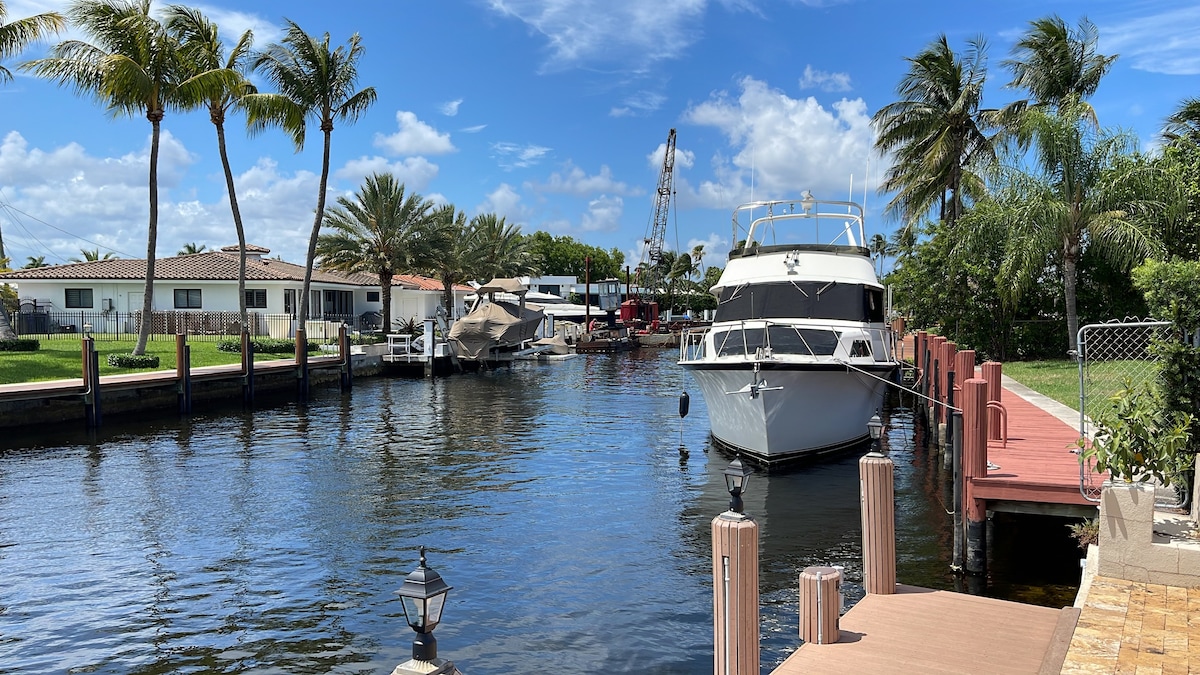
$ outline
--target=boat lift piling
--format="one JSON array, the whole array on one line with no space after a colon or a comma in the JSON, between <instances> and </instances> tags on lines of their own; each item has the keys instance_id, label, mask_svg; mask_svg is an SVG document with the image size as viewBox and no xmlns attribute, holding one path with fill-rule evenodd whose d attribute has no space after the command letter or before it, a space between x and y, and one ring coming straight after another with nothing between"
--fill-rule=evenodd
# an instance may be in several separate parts
<instances>
[{"instance_id":1,"label":"boat lift piling","mask_svg":"<svg viewBox=\"0 0 1200 675\"><path fill-rule=\"evenodd\" d=\"M82 339L81 351L82 361L82 373L85 389L83 397L85 408L85 414L86 424L88 428L94 429L100 426L102 418L101 411L99 377L99 364L94 339L90 334Z\"/></svg>"},{"instance_id":2,"label":"boat lift piling","mask_svg":"<svg viewBox=\"0 0 1200 675\"><path fill-rule=\"evenodd\" d=\"M187 337L185 333L176 333L176 369L179 415L187 415L191 413L192 405L191 377L190 366L190 347L187 343Z\"/></svg>"},{"instance_id":3,"label":"boat lift piling","mask_svg":"<svg viewBox=\"0 0 1200 675\"><path fill-rule=\"evenodd\" d=\"M307 342L305 336L305 331L303 327L298 327L295 333L295 360L297 368L296 379L297 377L297 400L302 404L307 403L309 391L309 382L308 361Z\"/></svg>"},{"instance_id":4,"label":"boat lift piling","mask_svg":"<svg viewBox=\"0 0 1200 675\"><path fill-rule=\"evenodd\" d=\"M248 330L244 329L241 333L241 347L243 380L242 381L243 407L252 407L254 398L254 358L253 343Z\"/></svg>"},{"instance_id":5,"label":"boat lift piling","mask_svg":"<svg viewBox=\"0 0 1200 675\"><path fill-rule=\"evenodd\" d=\"M963 499L966 538L965 569L968 574L983 575L986 571L986 501L975 498L971 478L987 476L988 405L987 400L987 380L973 378L965 381L963 387L963 472L964 476Z\"/></svg>"}]
</instances>

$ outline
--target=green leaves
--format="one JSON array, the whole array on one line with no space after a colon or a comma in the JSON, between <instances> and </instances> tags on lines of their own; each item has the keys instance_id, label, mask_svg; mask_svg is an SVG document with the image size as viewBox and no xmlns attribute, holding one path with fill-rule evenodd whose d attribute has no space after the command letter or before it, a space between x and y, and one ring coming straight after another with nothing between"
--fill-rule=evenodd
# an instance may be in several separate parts
<instances>
[{"instance_id":1,"label":"green leaves","mask_svg":"<svg viewBox=\"0 0 1200 675\"><path fill-rule=\"evenodd\" d=\"M1081 458L1095 461L1095 471L1110 473L1113 479L1128 482L1144 482L1153 478L1165 484L1182 468L1184 461L1191 458L1183 456L1190 438L1189 430L1193 420L1192 414L1180 411L1168 410L1161 394L1152 384L1135 386L1128 380L1123 389L1109 399L1112 405L1093 420L1096 430L1093 442L1082 450Z\"/></svg>"}]
</instances>

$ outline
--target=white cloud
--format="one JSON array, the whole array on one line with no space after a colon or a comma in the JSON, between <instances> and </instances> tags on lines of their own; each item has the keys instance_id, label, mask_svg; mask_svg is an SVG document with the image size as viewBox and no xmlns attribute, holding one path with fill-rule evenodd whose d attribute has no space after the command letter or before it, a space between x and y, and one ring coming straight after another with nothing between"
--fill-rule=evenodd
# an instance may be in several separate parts
<instances>
[{"instance_id":1,"label":"white cloud","mask_svg":"<svg viewBox=\"0 0 1200 675\"><path fill-rule=\"evenodd\" d=\"M368 176L378 173L391 173L404 184L407 192L420 192L426 189L439 172L439 167L423 157L408 157L396 162L390 162L385 158L378 156L363 156L357 159L351 160L333 174L336 179L348 181L357 186Z\"/></svg>"},{"instance_id":2,"label":"white cloud","mask_svg":"<svg viewBox=\"0 0 1200 675\"><path fill-rule=\"evenodd\" d=\"M464 128L460 130L464 133L468 133L472 134L477 133L481 131L487 127L485 123Z\"/></svg>"},{"instance_id":3,"label":"white cloud","mask_svg":"<svg viewBox=\"0 0 1200 675\"><path fill-rule=\"evenodd\" d=\"M494 213L514 223L527 222L530 216L530 210L520 203L521 197L519 193L506 183L501 183L495 190L488 194L485 200L475 208L475 214Z\"/></svg>"},{"instance_id":4,"label":"white cloud","mask_svg":"<svg viewBox=\"0 0 1200 675\"><path fill-rule=\"evenodd\" d=\"M828 92L843 92L852 90L849 73L833 73L815 70L810 65L806 65L804 72L799 82L800 89L816 88Z\"/></svg>"},{"instance_id":5,"label":"white cloud","mask_svg":"<svg viewBox=\"0 0 1200 675\"><path fill-rule=\"evenodd\" d=\"M443 115L452 117L457 115L459 108L463 101L462 98L443 103L440 107L440 111Z\"/></svg>"},{"instance_id":6,"label":"white cloud","mask_svg":"<svg viewBox=\"0 0 1200 675\"><path fill-rule=\"evenodd\" d=\"M414 113L407 111L397 111L396 116L399 131L392 135L375 134L374 145L392 155L403 156L433 154L444 154L456 151L448 133L440 133L430 125L420 121Z\"/></svg>"},{"instance_id":7,"label":"white cloud","mask_svg":"<svg viewBox=\"0 0 1200 675\"><path fill-rule=\"evenodd\" d=\"M253 31L254 43L262 47L283 37L284 31L279 25L253 14L235 10L226 9L210 5L193 5L217 25L220 31L221 37L228 47L234 45L246 30Z\"/></svg>"},{"instance_id":8,"label":"white cloud","mask_svg":"<svg viewBox=\"0 0 1200 675\"><path fill-rule=\"evenodd\" d=\"M757 197L787 198L809 188L819 197L844 195L852 175L856 176L855 191L860 191L867 161L873 154L873 131L865 103L860 99L843 99L825 108L814 98L794 99L758 80L747 76L740 83L742 92L736 99L722 92L686 111L685 119L692 123L716 128L726 135L733 155L716 154L712 162L716 180L688 187L697 206L726 208L749 197L748 185L753 182ZM870 190L882 169L873 165Z\"/></svg>"},{"instance_id":9,"label":"white cloud","mask_svg":"<svg viewBox=\"0 0 1200 675\"><path fill-rule=\"evenodd\" d=\"M539 191L549 193L563 193L582 197L604 192L619 194L630 194L632 190L623 182L617 181L613 178L611 170L608 166L601 166L600 171L597 175L590 176L582 169L567 161L561 172L553 172L545 183L529 183L530 186Z\"/></svg>"},{"instance_id":10,"label":"white cloud","mask_svg":"<svg viewBox=\"0 0 1200 675\"><path fill-rule=\"evenodd\" d=\"M611 108L609 115L615 117L644 116L659 110L666 101L666 97L660 93L648 91L640 91L624 99L622 106Z\"/></svg>"},{"instance_id":11,"label":"white cloud","mask_svg":"<svg viewBox=\"0 0 1200 675\"><path fill-rule=\"evenodd\" d=\"M529 144L524 146L508 142L499 142L491 145L495 158L501 167L509 171L515 168L526 168L536 164L551 151L551 148Z\"/></svg>"},{"instance_id":12,"label":"white cloud","mask_svg":"<svg viewBox=\"0 0 1200 675\"><path fill-rule=\"evenodd\" d=\"M623 199L618 196L603 195L598 198L590 201L588 205L588 210L582 215L580 227L585 232L603 231L610 232L615 231L619 228L620 220L623 210Z\"/></svg>"},{"instance_id":13,"label":"white cloud","mask_svg":"<svg viewBox=\"0 0 1200 675\"><path fill-rule=\"evenodd\" d=\"M1169 8L1152 15L1098 22L1100 39L1099 52L1106 54L1121 54L1120 59L1131 63L1133 68L1151 72L1174 75L1200 75L1200 45L1195 38L1200 32L1200 6L1193 3L1180 3L1177 7L1168 3Z\"/></svg>"},{"instance_id":14,"label":"white cloud","mask_svg":"<svg viewBox=\"0 0 1200 675\"><path fill-rule=\"evenodd\" d=\"M651 3L643 0L488 0L493 11L526 23L532 31L545 37L548 54L543 71L557 71L596 62L613 63L640 72L653 62L676 58L702 36L701 23L708 0L678 0Z\"/></svg>"},{"instance_id":15,"label":"white cloud","mask_svg":"<svg viewBox=\"0 0 1200 675\"><path fill-rule=\"evenodd\" d=\"M663 142L651 153L647 157L647 164L656 171L660 171L665 158L666 148L666 143ZM690 168L694 166L695 156L693 152L676 147L674 162L677 168Z\"/></svg>"}]
</instances>

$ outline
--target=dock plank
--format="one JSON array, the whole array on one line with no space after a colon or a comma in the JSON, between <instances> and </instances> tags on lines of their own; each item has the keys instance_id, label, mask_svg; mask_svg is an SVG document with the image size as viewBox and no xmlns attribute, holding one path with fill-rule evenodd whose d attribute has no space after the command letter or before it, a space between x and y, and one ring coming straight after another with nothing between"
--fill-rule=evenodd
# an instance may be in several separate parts
<instances>
[{"instance_id":1,"label":"dock plank","mask_svg":"<svg viewBox=\"0 0 1200 675\"><path fill-rule=\"evenodd\" d=\"M1025 674L1038 672L1054 640L1062 610L1021 604L989 598L903 585L899 585L895 595L867 595L840 619L840 641L827 645L805 644L773 671L773 675L811 675L815 673L876 672L884 673L957 674L975 672Z\"/></svg>"}]
</instances>

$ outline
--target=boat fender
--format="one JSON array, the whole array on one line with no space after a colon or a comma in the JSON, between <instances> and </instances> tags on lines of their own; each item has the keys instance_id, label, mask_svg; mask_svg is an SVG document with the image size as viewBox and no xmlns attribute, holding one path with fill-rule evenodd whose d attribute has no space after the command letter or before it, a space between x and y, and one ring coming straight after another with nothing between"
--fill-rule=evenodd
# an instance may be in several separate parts
<instances>
[{"instance_id":1,"label":"boat fender","mask_svg":"<svg viewBox=\"0 0 1200 675\"><path fill-rule=\"evenodd\" d=\"M688 415L690 406L690 395L685 391L679 396L679 415L682 419Z\"/></svg>"}]
</instances>

